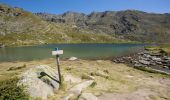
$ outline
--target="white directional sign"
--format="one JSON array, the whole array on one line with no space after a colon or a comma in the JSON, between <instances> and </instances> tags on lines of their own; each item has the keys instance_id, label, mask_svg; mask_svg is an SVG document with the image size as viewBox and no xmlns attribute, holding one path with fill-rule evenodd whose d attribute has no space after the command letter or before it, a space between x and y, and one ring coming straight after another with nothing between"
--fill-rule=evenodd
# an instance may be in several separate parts
<instances>
[{"instance_id":1,"label":"white directional sign","mask_svg":"<svg viewBox=\"0 0 170 100\"><path fill-rule=\"evenodd\" d=\"M55 51L52 51L52 55L59 55L63 54L63 50L59 50Z\"/></svg>"}]
</instances>

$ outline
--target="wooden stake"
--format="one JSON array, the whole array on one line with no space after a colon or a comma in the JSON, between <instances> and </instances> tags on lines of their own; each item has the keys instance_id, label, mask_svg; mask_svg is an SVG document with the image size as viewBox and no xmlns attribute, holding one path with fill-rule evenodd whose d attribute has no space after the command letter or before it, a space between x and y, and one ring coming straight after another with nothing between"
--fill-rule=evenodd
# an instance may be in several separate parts
<instances>
[{"instance_id":1,"label":"wooden stake","mask_svg":"<svg viewBox=\"0 0 170 100\"><path fill-rule=\"evenodd\" d=\"M55 48L55 51L52 51L52 55L55 55L56 57L57 66L58 72L59 84L62 84L61 76L60 67L59 59L59 55L63 54L63 50L58 50L58 48Z\"/></svg>"},{"instance_id":2,"label":"wooden stake","mask_svg":"<svg viewBox=\"0 0 170 100\"><path fill-rule=\"evenodd\" d=\"M59 78L59 84L61 84L62 83L61 78L60 66L59 59L59 55L56 55L56 59L58 72Z\"/></svg>"}]
</instances>

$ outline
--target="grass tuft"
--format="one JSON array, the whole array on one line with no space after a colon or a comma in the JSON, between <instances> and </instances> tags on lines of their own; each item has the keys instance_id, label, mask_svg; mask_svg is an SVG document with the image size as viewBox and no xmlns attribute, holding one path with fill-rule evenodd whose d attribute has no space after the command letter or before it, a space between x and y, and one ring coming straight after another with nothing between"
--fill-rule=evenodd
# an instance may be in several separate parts
<instances>
[{"instance_id":1,"label":"grass tuft","mask_svg":"<svg viewBox=\"0 0 170 100\"><path fill-rule=\"evenodd\" d=\"M29 97L27 93L25 92L24 91L24 87L20 86L17 86L18 78L12 78L10 79L5 80L1 81L0 82L0 100L29 100Z\"/></svg>"}]
</instances>

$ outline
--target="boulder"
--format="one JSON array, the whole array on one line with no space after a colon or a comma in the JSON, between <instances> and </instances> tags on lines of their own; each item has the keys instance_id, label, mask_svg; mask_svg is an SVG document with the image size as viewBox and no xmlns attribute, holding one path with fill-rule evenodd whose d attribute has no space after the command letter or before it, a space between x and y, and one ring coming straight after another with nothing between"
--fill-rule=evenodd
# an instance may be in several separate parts
<instances>
[{"instance_id":1,"label":"boulder","mask_svg":"<svg viewBox=\"0 0 170 100\"><path fill-rule=\"evenodd\" d=\"M4 44L0 44L0 48L2 48L6 46Z\"/></svg>"},{"instance_id":2,"label":"boulder","mask_svg":"<svg viewBox=\"0 0 170 100\"><path fill-rule=\"evenodd\" d=\"M74 86L69 90L69 92L74 94L79 95L81 94L82 90L90 86L94 81L95 80L90 80L86 81Z\"/></svg>"},{"instance_id":3,"label":"boulder","mask_svg":"<svg viewBox=\"0 0 170 100\"><path fill-rule=\"evenodd\" d=\"M133 78L135 76L129 75L124 76L127 78Z\"/></svg>"},{"instance_id":4,"label":"boulder","mask_svg":"<svg viewBox=\"0 0 170 100\"><path fill-rule=\"evenodd\" d=\"M72 61L79 59L76 57L70 57L69 60Z\"/></svg>"},{"instance_id":5,"label":"boulder","mask_svg":"<svg viewBox=\"0 0 170 100\"><path fill-rule=\"evenodd\" d=\"M142 67L143 65L139 63L135 63L134 67Z\"/></svg>"},{"instance_id":6,"label":"boulder","mask_svg":"<svg viewBox=\"0 0 170 100\"><path fill-rule=\"evenodd\" d=\"M165 57L165 60L170 60L170 57Z\"/></svg>"},{"instance_id":7,"label":"boulder","mask_svg":"<svg viewBox=\"0 0 170 100\"><path fill-rule=\"evenodd\" d=\"M156 57L152 57L153 62L154 61L161 62L163 60L160 58Z\"/></svg>"},{"instance_id":8,"label":"boulder","mask_svg":"<svg viewBox=\"0 0 170 100\"><path fill-rule=\"evenodd\" d=\"M99 71L96 71L95 75L98 76L104 77L105 78L109 78L109 75L106 73L102 71L98 70Z\"/></svg>"},{"instance_id":9,"label":"boulder","mask_svg":"<svg viewBox=\"0 0 170 100\"><path fill-rule=\"evenodd\" d=\"M147 54L142 55L147 58L151 58L151 55Z\"/></svg>"},{"instance_id":10,"label":"boulder","mask_svg":"<svg viewBox=\"0 0 170 100\"><path fill-rule=\"evenodd\" d=\"M96 78L92 76L87 74L82 74L82 79L87 79L94 80Z\"/></svg>"},{"instance_id":11,"label":"boulder","mask_svg":"<svg viewBox=\"0 0 170 100\"><path fill-rule=\"evenodd\" d=\"M145 60L139 60L140 63L146 65L150 65L150 62Z\"/></svg>"},{"instance_id":12,"label":"boulder","mask_svg":"<svg viewBox=\"0 0 170 100\"><path fill-rule=\"evenodd\" d=\"M59 89L59 84L58 73L56 73L57 71L48 66L44 65L39 65L41 66L37 66L32 68L21 74L20 79L18 83L18 85L22 85L25 86L25 91L27 91L31 97L37 99L35 98L40 98L44 100L48 99L47 98L47 96L53 95L55 91Z\"/></svg>"},{"instance_id":13,"label":"boulder","mask_svg":"<svg viewBox=\"0 0 170 100\"><path fill-rule=\"evenodd\" d=\"M150 59L146 57L140 56L139 55L139 59L142 60L149 61Z\"/></svg>"},{"instance_id":14,"label":"boulder","mask_svg":"<svg viewBox=\"0 0 170 100\"><path fill-rule=\"evenodd\" d=\"M82 93L78 99L79 100L98 100L98 98L94 95L91 93Z\"/></svg>"}]
</instances>

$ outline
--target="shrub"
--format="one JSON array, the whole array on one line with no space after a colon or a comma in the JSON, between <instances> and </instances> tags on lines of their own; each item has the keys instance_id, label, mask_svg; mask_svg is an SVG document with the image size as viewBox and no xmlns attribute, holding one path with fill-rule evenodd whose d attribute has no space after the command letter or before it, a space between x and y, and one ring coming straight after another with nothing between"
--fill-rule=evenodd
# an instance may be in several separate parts
<instances>
[{"instance_id":1,"label":"shrub","mask_svg":"<svg viewBox=\"0 0 170 100\"><path fill-rule=\"evenodd\" d=\"M17 86L18 78L11 78L13 79L8 79L1 81L0 82L0 100L28 100L29 98L28 94L24 92L23 88L25 87Z\"/></svg>"}]
</instances>

